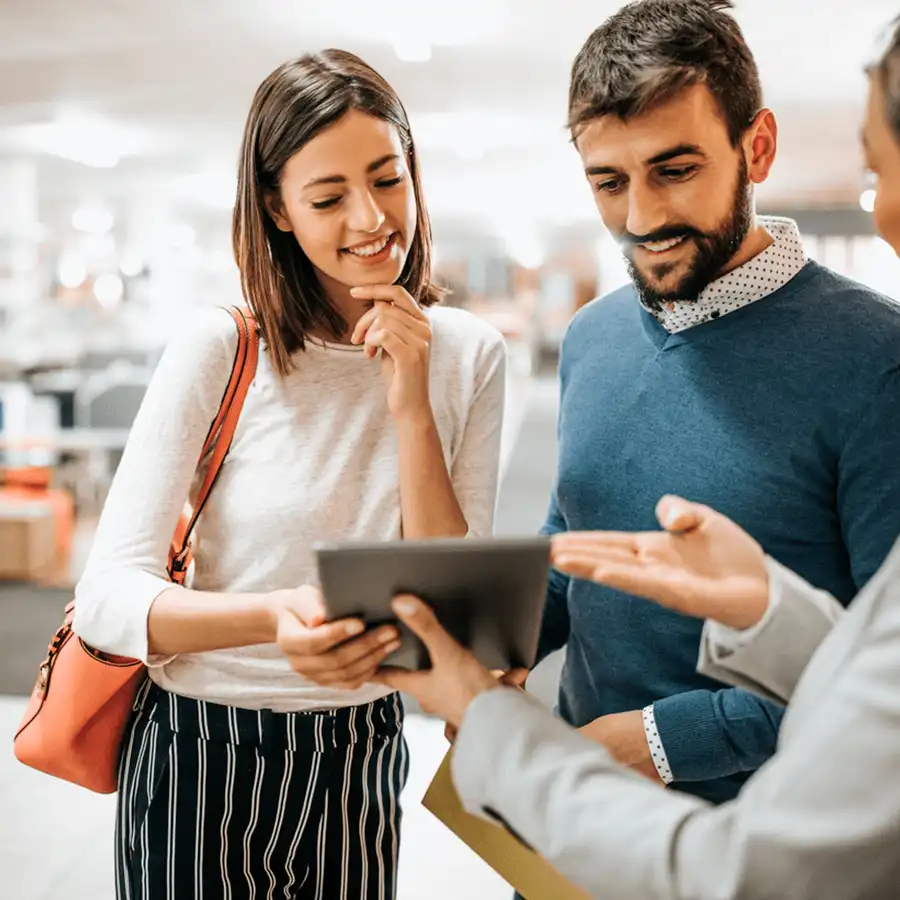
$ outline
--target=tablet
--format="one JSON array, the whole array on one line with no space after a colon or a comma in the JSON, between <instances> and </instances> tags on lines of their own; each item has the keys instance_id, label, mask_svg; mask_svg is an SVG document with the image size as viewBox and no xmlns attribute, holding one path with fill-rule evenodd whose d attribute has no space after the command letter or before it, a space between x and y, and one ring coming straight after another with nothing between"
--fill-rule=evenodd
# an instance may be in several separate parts
<instances>
[{"instance_id":1,"label":"tablet","mask_svg":"<svg viewBox=\"0 0 900 900\"><path fill-rule=\"evenodd\" d=\"M535 661L550 562L550 538L524 538L411 540L373 543L345 542L315 544L320 584L329 619L359 617L370 627L388 623L399 626L402 646L385 660L385 664L410 669L430 668L430 661L423 643L397 621L391 607L392 598L404 592L420 597L433 608L442 625L485 666L492 669L532 668Z\"/></svg>"}]
</instances>

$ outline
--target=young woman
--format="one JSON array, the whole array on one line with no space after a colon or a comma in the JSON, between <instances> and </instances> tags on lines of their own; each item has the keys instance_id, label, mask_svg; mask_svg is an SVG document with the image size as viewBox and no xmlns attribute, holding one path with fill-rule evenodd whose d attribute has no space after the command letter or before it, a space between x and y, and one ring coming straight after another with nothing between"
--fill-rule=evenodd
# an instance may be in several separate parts
<instances>
[{"instance_id":1,"label":"young woman","mask_svg":"<svg viewBox=\"0 0 900 900\"><path fill-rule=\"evenodd\" d=\"M245 296L259 326L263 349L229 454L195 532L193 578L187 588L166 579L167 549L185 500L197 487L197 459L231 373L237 339L233 319L223 310L206 310L173 335L146 396L106 503L86 571L78 586L74 630L90 645L110 653L140 658L150 667L121 756L116 857L118 897L131 900L302 897L388 900L395 895L401 793L408 769L400 700L371 678L398 640L393 627L358 636L361 622L325 622L311 546L316 540L416 538L491 534L496 493L506 353L499 333L467 312L433 306L441 294L432 282L430 229L409 122L396 93L376 72L350 53L329 50L282 65L262 83L252 104L243 141L232 237Z\"/></svg>"}]
</instances>

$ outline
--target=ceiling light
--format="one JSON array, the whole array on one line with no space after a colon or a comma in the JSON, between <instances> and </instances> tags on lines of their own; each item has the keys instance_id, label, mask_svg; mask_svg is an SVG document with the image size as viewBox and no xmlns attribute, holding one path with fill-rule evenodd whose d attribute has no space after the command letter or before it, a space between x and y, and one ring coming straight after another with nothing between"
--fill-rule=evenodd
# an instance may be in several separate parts
<instances>
[{"instance_id":1,"label":"ceiling light","mask_svg":"<svg viewBox=\"0 0 900 900\"><path fill-rule=\"evenodd\" d=\"M482 154L507 150L520 151L523 146L553 153L568 167L571 162L571 147L559 134L555 121L539 114L502 113L485 110L469 110L418 114L412 121L416 147L452 151L462 155L475 144Z\"/></svg>"},{"instance_id":2,"label":"ceiling light","mask_svg":"<svg viewBox=\"0 0 900 900\"><path fill-rule=\"evenodd\" d=\"M107 309L110 309L116 306L121 302L124 292L124 285L121 278L116 274L110 273L99 276L95 281L93 288L94 295L100 305Z\"/></svg>"},{"instance_id":3,"label":"ceiling light","mask_svg":"<svg viewBox=\"0 0 900 900\"><path fill-rule=\"evenodd\" d=\"M867 189L861 193L859 200L859 204L862 210L868 213L873 212L875 207L876 191L873 189Z\"/></svg>"},{"instance_id":4,"label":"ceiling light","mask_svg":"<svg viewBox=\"0 0 900 900\"><path fill-rule=\"evenodd\" d=\"M533 270L539 269L543 263L544 259L544 253L540 246L536 243L514 245L509 250L514 261L524 269Z\"/></svg>"},{"instance_id":5,"label":"ceiling light","mask_svg":"<svg viewBox=\"0 0 900 900\"><path fill-rule=\"evenodd\" d=\"M67 289L75 289L82 285L87 276L87 271L84 262L79 256L72 254L66 254L61 257L58 267L58 279L60 284Z\"/></svg>"},{"instance_id":6,"label":"ceiling light","mask_svg":"<svg viewBox=\"0 0 900 900\"><path fill-rule=\"evenodd\" d=\"M233 255L225 250L221 249L215 249L206 254L204 260L204 264L207 271L213 274L219 274L225 272L231 272L236 269L236 264Z\"/></svg>"},{"instance_id":7,"label":"ceiling light","mask_svg":"<svg viewBox=\"0 0 900 900\"><path fill-rule=\"evenodd\" d=\"M109 147L87 144L71 144L58 150L55 155L68 159L75 162L95 168L106 169L115 168L121 160L121 156Z\"/></svg>"},{"instance_id":8,"label":"ceiling light","mask_svg":"<svg viewBox=\"0 0 900 900\"><path fill-rule=\"evenodd\" d=\"M228 171L207 171L187 176L180 180L181 192L186 196L211 207L225 211L233 209L235 202L237 186L237 179L235 173Z\"/></svg>"},{"instance_id":9,"label":"ceiling light","mask_svg":"<svg viewBox=\"0 0 900 900\"><path fill-rule=\"evenodd\" d=\"M64 115L50 122L21 126L10 129L10 138L12 143L22 149L34 152L46 153L96 168L114 168L124 156L134 155L146 149L147 139L132 126L122 126L98 116Z\"/></svg>"},{"instance_id":10,"label":"ceiling light","mask_svg":"<svg viewBox=\"0 0 900 900\"><path fill-rule=\"evenodd\" d=\"M179 248L187 248L193 245L196 239L196 233L190 226L183 224L174 224L169 231L169 241L171 246Z\"/></svg>"},{"instance_id":11,"label":"ceiling light","mask_svg":"<svg viewBox=\"0 0 900 900\"><path fill-rule=\"evenodd\" d=\"M509 15L510 0L502 2L486 2L482 0L454 0L450 2L424 3L420 0L392 0L389 16L374 16L371 0L343 0L333 3L288 4L285 0L256 4L253 27L268 35L272 28L284 30L296 16L286 16L282 10L303 7L302 23L305 34L340 34L344 42L360 44L380 39L392 44L399 35L406 38L411 30L416 37L427 40L432 46L470 46L503 38L510 28Z\"/></svg>"},{"instance_id":12,"label":"ceiling light","mask_svg":"<svg viewBox=\"0 0 900 900\"><path fill-rule=\"evenodd\" d=\"M109 211L98 208L85 207L78 210L72 216L72 225L76 230L91 234L103 234L109 232L114 224L114 217Z\"/></svg>"},{"instance_id":13,"label":"ceiling light","mask_svg":"<svg viewBox=\"0 0 900 900\"><path fill-rule=\"evenodd\" d=\"M483 160L485 155L485 148L470 137L463 139L456 145L456 153L463 161L470 162L477 162Z\"/></svg>"},{"instance_id":14,"label":"ceiling light","mask_svg":"<svg viewBox=\"0 0 900 900\"><path fill-rule=\"evenodd\" d=\"M427 62L431 59L432 53L431 45L425 41L407 38L393 40L393 47L398 59L404 62Z\"/></svg>"},{"instance_id":15,"label":"ceiling light","mask_svg":"<svg viewBox=\"0 0 900 900\"><path fill-rule=\"evenodd\" d=\"M144 261L140 255L133 250L124 254L120 264L120 271L127 277L137 277L144 269Z\"/></svg>"},{"instance_id":16,"label":"ceiling light","mask_svg":"<svg viewBox=\"0 0 900 900\"><path fill-rule=\"evenodd\" d=\"M526 269L539 269L545 260L545 251L534 229L526 225L522 225L511 222L507 222L495 227L496 232L505 243L508 254L516 264Z\"/></svg>"},{"instance_id":17,"label":"ceiling light","mask_svg":"<svg viewBox=\"0 0 900 900\"><path fill-rule=\"evenodd\" d=\"M116 249L116 243L112 234L104 233L102 234L86 234L78 241L79 253L88 263L96 268L109 266L114 260Z\"/></svg>"}]
</instances>

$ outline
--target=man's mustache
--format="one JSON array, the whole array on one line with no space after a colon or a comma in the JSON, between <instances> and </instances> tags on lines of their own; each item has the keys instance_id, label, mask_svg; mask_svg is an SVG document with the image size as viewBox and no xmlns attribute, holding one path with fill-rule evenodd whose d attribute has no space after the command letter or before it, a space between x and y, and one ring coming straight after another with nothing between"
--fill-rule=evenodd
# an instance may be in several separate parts
<instances>
[{"instance_id":1,"label":"man's mustache","mask_svg":"<svg viewBox=\"0 0 900 900\"><path fill-rule=\"evenodd\" d=\"M619 243L625 246L632 246L640 244L661 242L677 238L689 237L703 238L707 236L691 226L673 225L664 227L643 235L636 235L626 231L619 236Z\"/></svg>"}]
</instances>

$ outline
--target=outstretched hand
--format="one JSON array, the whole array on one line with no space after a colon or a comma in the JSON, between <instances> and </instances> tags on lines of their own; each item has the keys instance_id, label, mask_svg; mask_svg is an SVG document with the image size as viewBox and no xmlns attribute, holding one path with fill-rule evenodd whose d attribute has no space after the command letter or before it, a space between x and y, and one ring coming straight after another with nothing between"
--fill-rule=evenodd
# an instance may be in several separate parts
<instances>
[{"instance_id":1,"label":"outstretched hand","mask_svg":"<svg viewBox=\"0 0 900 900\"><path fill-rule=\"evenodd\" d=\"M699 618L710 618L735 629L745 629L757 623L766 611L769 599L769 585L764 552L757 542L730 519L708 507L676 497L664 497L657 506L657 517L665 531L637 533L605 532L572 532L555 535L552 542L552 564L562 572L653 600L676 611Z\"/></svg>"}]
</instances>

